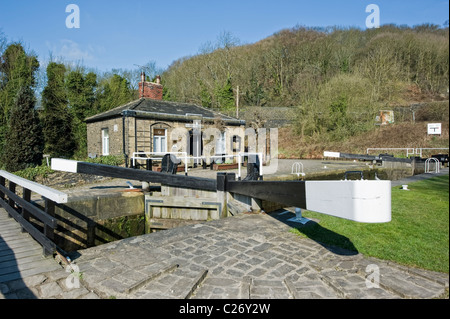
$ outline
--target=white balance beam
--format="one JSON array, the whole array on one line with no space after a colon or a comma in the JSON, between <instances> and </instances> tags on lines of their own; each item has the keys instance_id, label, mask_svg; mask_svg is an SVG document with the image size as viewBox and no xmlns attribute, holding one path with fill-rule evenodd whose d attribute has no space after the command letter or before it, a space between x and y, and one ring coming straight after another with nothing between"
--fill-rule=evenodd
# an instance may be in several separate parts
<instances>
[{"instance_id":1,"label":"white balance beam","mask_svg":"<svg viewBox=\"0 0 450 319\"><path fill-rule=\"evenodd\" d=\"M361 180L355 180L353 181L306 181L305 184L306 209L312 211L358 222L367 223L385 223L391 221L391 181Z\"/></svg>"},{"instance_id":2,"label":"white balance beam","mask_svg":"<svg viewBox=\"0 0 450 319\"><path fill-rule=\"evenodd\" d=\"M341 181L234 181L226 185L233 185L227 191L251 197L283 204L287 207L292 206L328 215L363 223L385 223L391 221L391 181L367 180L343 180ZM80 162L60 159L52 159L52 169L77 173L87 173L76 168ZM188 181L188 177L181 176L177 177L182 179ZM150 171L148 174L157 174Z\"/></svg>"},{"instance_id":3,"label":"white balance beam","mask_svg":"<svg viewBox=\"0 0 450 319\"><path fill-rule=\"evenodd\" d=\"M77 167L78 161L55 158L51 158L51 169L57 171L62 171L66 172L77 173Z\"/></svg>"}]
</instances>

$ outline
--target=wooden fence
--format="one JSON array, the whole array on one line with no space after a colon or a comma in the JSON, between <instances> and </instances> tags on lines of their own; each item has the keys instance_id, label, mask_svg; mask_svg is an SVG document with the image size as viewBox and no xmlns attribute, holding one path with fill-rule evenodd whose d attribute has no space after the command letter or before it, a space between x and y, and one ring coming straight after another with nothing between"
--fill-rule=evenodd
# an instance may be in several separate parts
<instances>
[{"instance_id":1,"label":"wooden fence","mask_svg":"<svg viewBox=\"0 0 450 319\"><path fill-rule=\"evenodd\" d=\"M67 203L67 194L61 192L17 176L6 171L0 170L0 206L6 210L10 217L14 218L21 226L23 231L27 232L37 241L43 246L44 255L52 255L56 250L56 246L54 242L54 232L57 227L57 221L55 218L55 205L58 203ZM39 194L45 199L45 206L44 211L31 203L31 196L32 192ZM17 195L17 186L22 187L22 196ZM41 227L31 220L31 217L43 225Z\"/></svg>"}]
</instances>

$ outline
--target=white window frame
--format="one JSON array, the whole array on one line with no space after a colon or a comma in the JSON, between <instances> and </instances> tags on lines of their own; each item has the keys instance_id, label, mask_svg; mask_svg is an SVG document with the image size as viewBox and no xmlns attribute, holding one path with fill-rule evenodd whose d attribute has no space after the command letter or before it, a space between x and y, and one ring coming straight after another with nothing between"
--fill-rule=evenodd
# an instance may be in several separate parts
<instances>
[{"instance_id":1,"label":"white window frame","mask_svg":"<svg viewBox=\"0 0 450 319\"><path fill-rule=\"evenodd\" d=\"M166 153L167 151L168 146L167 139L167 129L164 129L165 133L165 135L164 136L160 135L154 135L152 130L153 138L153 152ZM156 146L158 145L160 149L157 149Z\"/></svg>"},{"instance_id":2,"label":"white window frame","mask_svg":"<svg viewBox=\"0 0 450 319\"><path fill-rule=\"evenodd\" d=\"M110 155L110 146L109 129L107 128L103 128L102 131L102 155L105 156Z\"/></svg>"}]
</instances>

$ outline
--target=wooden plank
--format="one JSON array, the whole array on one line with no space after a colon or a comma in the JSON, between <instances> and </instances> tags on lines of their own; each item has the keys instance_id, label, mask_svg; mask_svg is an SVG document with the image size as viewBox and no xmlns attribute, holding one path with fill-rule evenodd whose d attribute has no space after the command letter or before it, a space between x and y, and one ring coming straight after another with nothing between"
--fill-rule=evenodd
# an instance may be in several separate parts
<instances>
[{"instance_id":1,"label":"wooden plank","mask_svg":"<svg viewBox=\"0 0 450 319\"><path fill-rule=\"evenodd\" d=\"M191 220L175 219L169 218L171 219L161 218L151 218L147 221L146 226L146 232L149 233L151 228L152 229L168 229L180 227L189 225L193 225L206 222L203 220Z\"/></svg>"},{"instance_id":2,"label":"wooden plank","mask_svg":"<svg viewBox=\"0 0 450 319\"><path fill-rule=\"evenodd\" d=\"M16 247L29 246L30 244L30 238L22 237L17 237L12 239L11 239L6 242L0 242L0 250L4 250L6 248L12 248Z\"/></svg>"},{"instance_id":3,"label":"wooden plank","mask_svg":"<svg viewBox=\"0 0 450 319\"><path fill-rule=\"evenodd\" d=\"M33 250L26 250L18 252L10 250L9 254L7 253L0 255L0 263L6 261L20 259L32 256L41 256L42 258L42 253L41 249L37 250L35 249L31 249Z\"/></svg>"},{"instance_id":4,"label":"wooden plank","mask_svg":"<svg viewBox=\"0 0 450 319\"><path fill-rule=\"evenodd\" d=\"M14 248L14 250L5 250L1 252L0 253L0 257L6 256L12 254L10 253L17 254L31 254L31 252L40 252L38 253L42 254L42 247L40 246L25 246L27 247L22 247Z\"/></svg>"},{"instance_id":5,"label":"wooden plank","mask_svg":"<svg viewBox=\"0 0 450 319\"><path fill-rule=\"evenodd\" d=\"M46 260L33 268L24 270L19 270L15 272L9 274L1 275L0 278L0 283L24 278L42 273L60 269L60 267L55 261L51 260Z\"/></svg>"},{"instance_id":6,"label":"wooden plank","mask_svg":"<svg viewBox=\"0 0 450 319\"><path fill-rule=\"evenodd\" d=\"M0 252L0 256L3 257L11 254L11 252L15 254L17 253L21 253L21 256L29 255L33 255L36 252L40 252L41 256L42 254L42 247L35 242L33 244L32 240L29 240L29 244L27 245L24 244L16 246L12 246L7 248L3 248Z\"/></svg>"},{"instance_id":7,"label":"wooden plank","mask_svg":"<svg viewBox=\"0 0 450 319\"><path fill-rule=\"evenodd\" d=\"M180 187L194 189L208 190L215 191L217 185L215 179L169 174L157 172L112 166L107 165L90 163L59 159L52 159L52 169L56 170L80 173L117 178L126 179L156 183L160 183L163 185Z\"/></svg>"},{"instance_id":8,"label":"wooden plank","mask_svg":"<svg viewBox=\"0 0 450 319\"><path fill-rule=\"evenodd\" d=\"M11 260L2 262L0 262L0 275L2 275L13 272L12 270L17 271L17 269L21 270L25 270L35 268L37 262L38 263L39 263L44 260L42 256L43 255L31 255L33 256L28 256L18 259Z\"/></svg>"},{"instance_id":9,"label":"wooden plank","mask_svg":"<svg viewBox=\"0 0 450 319\"><path fill-rule=\"evenodd\" d=\"M5 231L1 230L0 231L1 237L6 241L12 238L19 236L19 234L26 234L21 232L21 227L16 227L12 229L3 230Z\"/></svg>"},{"instance_id":10,"label":"wooden plank","mask_svg":"<svg viewBox=\"0 0 450 319\"><path fill-rule=\"evenodd\" d=\"M155 196L153 197L149 197L149 199L146 199L146 204L152 206L170 207L189 208L216 209L222 204L211 198L199 198L177 197L161 197Z\"/></svg>"},{"instance_id":11,"label":"wooden plank","mask_svg":"<svg viewBox=\"0 0 450 319\"><path fill-rule=\"evenodd\" d=\"M15 225L13 224L6 225L0 226L0 231L1 233L11 231L11 230L13 231L20 230L20 225L15 222Z\"/></svg>"},{"instance_id":12,"label":"wooden plank","mask_svg":"<svg viewBox=\"0 0 450 319\"><path fill-rule=\"evenodd\" d=\"M0 230L0 283L23 278L45 272L53 271L61 268L53 258L45 258L42 253L42 246L27 233L23 233L19 224L12 218L8 222L9 225L16 225L15 229L13 228ZM6 211L0 207L0 216L6 216ZM20 214L13 212L21 218Z\"/></svg>"},{"instance_id":13,"label":"wooden plank","mask_svg":"<svg viewBox=\"0 0 450 319\"><path fill-rule=\"evenodd\" d=\"M56 245L43 234L36 229L33 225L26 221L23 217L7 204L4 204L4 201L0 200L0 204L2 204L4 209L11 215L12 215L15 220L20 223L21 226L37 241L43 246L45 253L49 254L55 251Z\"/></svg>"},{"instance_id":14,"label":"wooden plank","mask_svg":"<svg viewBox=\"0 0 450 319\"><path fill-rule=\"evenodd\" d=\"M306 209L305 181L227 181L226 186L226 191L243 195L267 201L285 204L287 206L293 206Z\"/></svg>"},{"instance_id":15,"label":"wooden plank","mask_svg":"<svg viewBox=\"0 0 450 319\"><path fill-rule=\"evenodd\" d=\"M42 251L42 247L30 234L21 232L21 227L12 217L7 222L8 226L15 226L10 228L3 227L0 231L0 283L23 278L45 272L53 271L61 267L51 258L44 258ZM2 208L0 208L0 216L6 216L7 212ZM19 218L23 218L20 214L12 210Z\"/></svg>"}]
</instances>

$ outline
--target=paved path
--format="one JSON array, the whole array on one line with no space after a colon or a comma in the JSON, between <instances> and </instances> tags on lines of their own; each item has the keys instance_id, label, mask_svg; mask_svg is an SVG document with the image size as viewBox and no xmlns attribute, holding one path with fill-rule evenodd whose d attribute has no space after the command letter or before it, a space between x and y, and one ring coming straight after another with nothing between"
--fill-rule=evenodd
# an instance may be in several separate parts
<instances>
[{"instance_id":1,"label":"paved path","mask_svg":"<svg viewBox=\"0 0 450 319\"><path fill-rule=\"evenodd\" d=\"M342 298L384 298L433 298L441 296L448 285L448 274L439 273L404 267L397 264L363 256L350 251L326 247L310 239L300 237L289 232L290 226L283 221L294 214L280 212L273 214L245 214L207 223L183 227L122 240L80 251L80 255L74 258L75 272L71 275L63 269L27 278L29 286L37 298L72 298L179 299L183 298L204 299L238 299L259 298L263 299ZM11 282L4 290L10 289L2 294L7 298L21 290L13 290L17 283ZM370 281L378 272L380 276L379 283ZM76 286L78 279L81 286Z\"/></svg>"}]
</instances>

